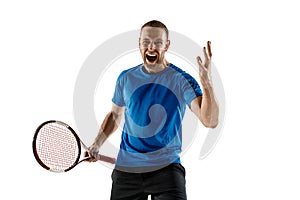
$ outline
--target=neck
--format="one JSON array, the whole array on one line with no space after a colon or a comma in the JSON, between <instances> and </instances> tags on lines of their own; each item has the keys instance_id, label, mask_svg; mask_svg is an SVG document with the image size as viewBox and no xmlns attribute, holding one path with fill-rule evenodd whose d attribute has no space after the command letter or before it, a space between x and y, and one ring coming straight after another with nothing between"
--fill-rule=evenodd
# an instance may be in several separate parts
<instances>
[{"instance_id":1,"label":"neck","mask_svg":"<svg viewBox=\"0 0 300 200\"><path fill-rule=\"evenodd\" d=\"M164 60L164 62L160 64L149 65L144 63L143 66L144 66L144 70L148 73L158 73L162 71L167 67L168 67L169 63L168 61Z\"/></svg>"}]
</instances>

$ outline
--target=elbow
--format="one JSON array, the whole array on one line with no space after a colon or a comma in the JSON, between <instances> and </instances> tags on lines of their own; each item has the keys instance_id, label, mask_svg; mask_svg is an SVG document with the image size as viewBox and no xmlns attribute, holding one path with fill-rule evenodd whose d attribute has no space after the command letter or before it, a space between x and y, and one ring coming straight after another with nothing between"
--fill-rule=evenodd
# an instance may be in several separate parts
<instances>
[{"instance_id":1,"label":"elbow","mask_svg":"<svg viewBox=\"0 0 300 200\"><path fill-rule=\"evenodd\" d=\"M216 121L215 121L211 123L207 126L205 127L210 128L216 128L217 127L219 123L217 119Z\"/></svg>"},{"instance_id":2,"label":"elbow","mask_svg":"<svg viewBox=\"0 0 300 200\"><path fill-rule=\"evenodd\" d=\"M200 120L203 125L207 128L216 128L218 126L219 122L218 118L214 119L208 118L210 119L205 119L201 118Z\"/></svg>"},{"instance_id":3,"label":"elbow","mask_svg":"<svg viewBox=\"0 0 300 200\"><path fill-rule=\"evenodd\" d=\"M218 122L213 122L211 123L203 123L203 125L207 128L216 128L218 126Z\"/></svg>"}]
</instances>

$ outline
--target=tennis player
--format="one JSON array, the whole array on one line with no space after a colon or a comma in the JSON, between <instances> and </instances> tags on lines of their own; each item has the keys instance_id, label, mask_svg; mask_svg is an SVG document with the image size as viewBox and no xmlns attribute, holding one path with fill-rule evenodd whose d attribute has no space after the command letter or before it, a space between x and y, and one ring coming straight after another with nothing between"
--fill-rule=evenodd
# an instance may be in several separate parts
<instances>
[{"instance_id":1,"label":"tennis player","mask_svg":"<svg viewBox=\"0 0 300 200\"><path fill-rule=\"evenodd\" d=\"M168 28L160 21L153 20L146 23L141 27L139 42L139 49L144 63L121 72L116 82L111 111L107 114L93 143L89 148L89 155L95 156L104 142L118 127L124 116L124 123L122 129L121 142L116 164L112 174L111 200L146 200L150 194L153 200L182 200L187 199L185 184L185 168L181 165L180 157L182 142L182 129L181 124L187 106L205 127L214 128L218 125L219 109L212 82L211 73L211 43L207 41L207 47L203 47L204 61L200 57L196 57L199 68L199 76L201 87L193 77L172 63L168 62L165 55L170 45Z\"/></svg>"}]
</instances>

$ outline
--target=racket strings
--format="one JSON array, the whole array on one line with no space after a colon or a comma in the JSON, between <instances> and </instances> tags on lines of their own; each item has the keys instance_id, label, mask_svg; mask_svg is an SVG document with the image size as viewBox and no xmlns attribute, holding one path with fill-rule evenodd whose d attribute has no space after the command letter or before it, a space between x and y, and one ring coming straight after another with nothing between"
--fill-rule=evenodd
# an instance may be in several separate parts
<instances>
[{"instance_id":1,"label":"racket strings","mask_svg":"<svg viewBox=\"0 0 300 200\"><path fill-rule=\"evenodd\" d=\"M75 137L71 131L66 127L62 125L54 123L50 123L41 128L38 135L37 142L37 153L41 161L52 170L55 171L65 170L71 167L76 161L78 157L79 153L79 149L77 141Z\"/></svg>"}]
</instances>

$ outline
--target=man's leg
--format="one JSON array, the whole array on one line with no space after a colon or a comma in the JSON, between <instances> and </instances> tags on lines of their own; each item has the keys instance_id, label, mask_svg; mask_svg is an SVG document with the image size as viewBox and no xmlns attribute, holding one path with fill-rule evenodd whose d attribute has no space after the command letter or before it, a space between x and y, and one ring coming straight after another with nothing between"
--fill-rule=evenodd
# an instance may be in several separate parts
<instances>
[{"instance_id":1,"label":"man's leg","mask_svg":"<svg viewBox=\"0 0 300 200\"><path fill-rule=\"evenodd\" d=\"M135 173L129 173L116 170L113 170L112 177L112 181L113 181L112 185L111 196L111 200L147 200L148 195L144 193L141 174Z\"/></svg>"},{"instance_id":2,"label":"man's leg","mask_svg":"<svg viewBox=\"0 0 300 200\"><path fill-rule=\"evenodd\" d=\"M185 176L185 171L184 167L180 164L172 164L168 166L155 172L148 173L148 174L145 179L145 191L150 194L151 194L152 200L185 200L187 199L186 192L185 183L186 185Z\"/></svg>"}]
</instances>

